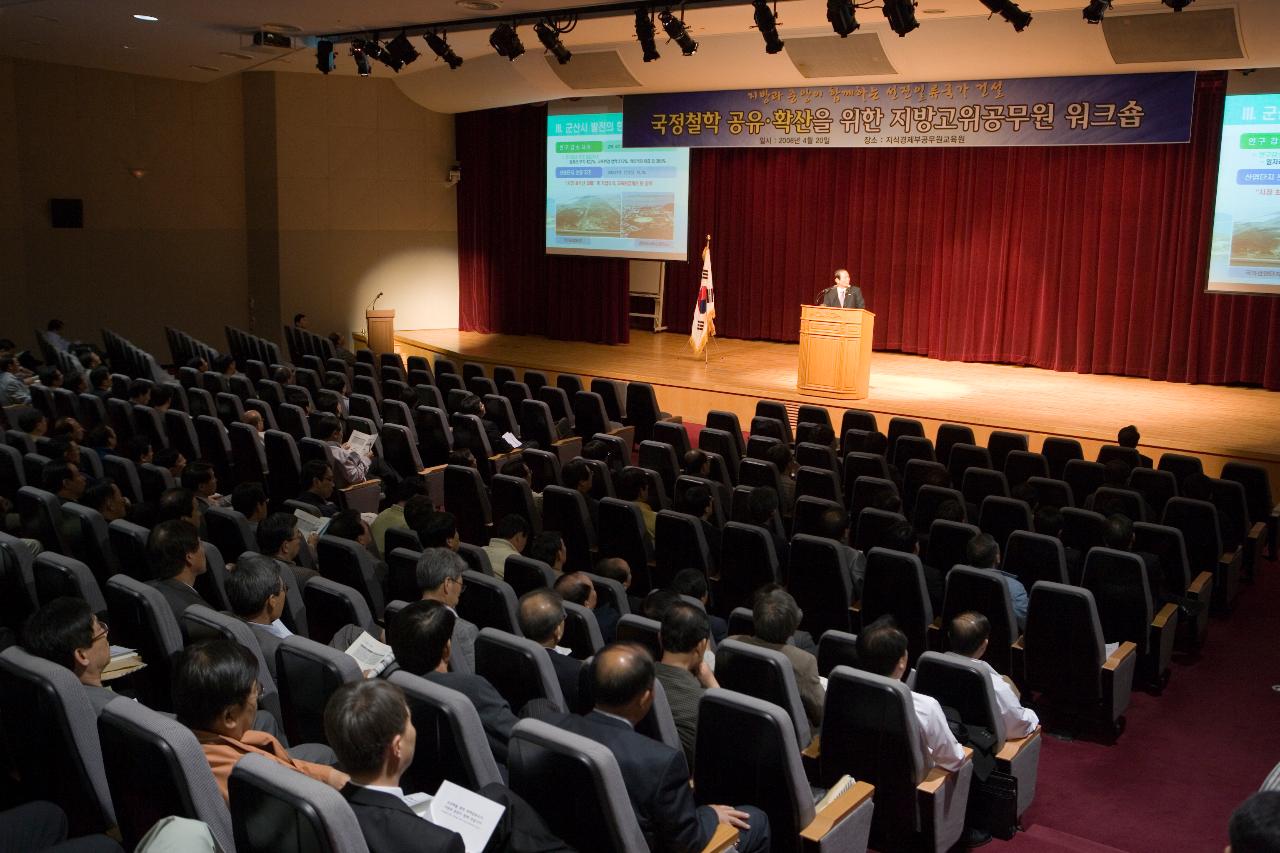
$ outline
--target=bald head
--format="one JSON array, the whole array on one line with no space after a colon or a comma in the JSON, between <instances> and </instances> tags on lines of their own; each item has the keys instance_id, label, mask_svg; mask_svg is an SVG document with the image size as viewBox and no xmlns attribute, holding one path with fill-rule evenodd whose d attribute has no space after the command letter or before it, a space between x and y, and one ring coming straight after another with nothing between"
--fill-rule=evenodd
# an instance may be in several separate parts
<instances>
[{"instance_id":1,"label":"bald head","mask_svg":"<svg viewBox=\"0 0 1280 853\"><path fill-rule=\"evenodd\" d=\"M625 717L635 722L644 717L652 703L652 688L655 669L653 660L646 649L638 645L626 643L615 643L607 646L597 653L590 666L593 695L597 709Z\"/></svg>"},{"instance_id":2,"label":"bald head","mask_svg":"<svg viewBox=\"0 0 1280 853\"><path fill-rule=\"evenodd\" d=\"M519 603L518 620L523 635L548 648L555 646L562 635L565 616L562 598L558 593L546 588L531 591L522 596Z\"/></svg>"}]
</instances>

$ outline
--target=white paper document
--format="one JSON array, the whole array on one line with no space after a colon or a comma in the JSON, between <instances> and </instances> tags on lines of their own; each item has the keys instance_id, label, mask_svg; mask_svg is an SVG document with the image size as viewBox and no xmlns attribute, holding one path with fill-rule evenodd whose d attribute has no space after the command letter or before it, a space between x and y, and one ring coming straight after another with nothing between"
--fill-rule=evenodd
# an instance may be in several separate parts
<instances>
[{"instance_id":1,"label":"white paper document","mask_svg":"<svg viewBox=\"0 0 1280 853\"><path fill-rule=\"evenodd\" d=\"M436 825L457 833L462 837L466 853L482 853L505 810L504 806L445 780L434 797L424 794L407 795L405 799L416 814Z\"/></svg>"},{"instance_id":2,"label":"white paper document","mask_svg":"<svg viewBox=\"0 0 1280 853\"><path fill-rule=\"evenodd\" d=\"M521 441L512 433L508 431L502 435L503 440L513 449L517 449L522 446Z\"/></svg>"},{"instance_id":3,"label":"white paper document","mask_svg":"<svg viewBox=\"0 0 1280 853\"><path fill-rule=\"evenodd\" d=\"M384 670L388 664L394 661L394 654L390 646L378 641L365 631L344 651L358 663L365 678L376 676Z\"/></svg>"},{"instance_id":4,"label":"white paper document","mask_svg":"<svg viewBox=\"0 0 1280 853\"><path fill-rule=\"evenodd\" d=\"M346 444L347 448L363 456L367 456L371 454L375 444L375 437L371 435L358 431L353 431L347 440Z\"/></svg>"},{"instance_id":5,"label":"white paper document","mask_svg":"<svg viewBox=\"0 0 1280 853\"><path fill-rule=\"evenodd\" d=\"M322 517L311 514L301 509L294 509L294 516L298 519L297 526L298 529L304 539L310 539L312 535L322 533L327 526L329 520Z\"/></svg>"}]
</instances>

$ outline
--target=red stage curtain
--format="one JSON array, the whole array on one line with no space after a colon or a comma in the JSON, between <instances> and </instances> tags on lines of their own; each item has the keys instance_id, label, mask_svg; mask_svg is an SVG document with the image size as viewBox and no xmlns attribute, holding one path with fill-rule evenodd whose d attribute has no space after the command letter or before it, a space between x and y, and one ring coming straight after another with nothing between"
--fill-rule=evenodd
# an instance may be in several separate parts
<instances>
[{"instance_id":1,"label":"red stage curtain","mask_svg":"<svg viewBox=\"0 0 1280 853\"><path fill-rule=\"evenodd\" d=\"M1280 390L1280 298L1205 295L1225 76L1203 74L1197 88L1191 143L1177 145L958 149L695 149L692 154L690 264L668 264L665 321L675 330L687 329L698 284L704 235L712 235L719 333L726 337L797 341L799 306L829 284L833 268L847 266L876 315L875 347L944 359L1010 363L1086 373L1109 373L1197 383L1250 383Z\"/></svg>"},{"instance_id":2,"label":"red stage curtain","mask_svg":"<svg viewBox=\"0 0 1280 853\"><path fill-rule=\"evenodd\" d=\"M509 108L459 114L456 119L456 140L464 174L458 189L458 226L460 297L459 328L481 332L544 335L552 338L621 344L629 341L628 304L628 263L624 260L544 255L546 105Z\"/></svg>"}]
</instances>

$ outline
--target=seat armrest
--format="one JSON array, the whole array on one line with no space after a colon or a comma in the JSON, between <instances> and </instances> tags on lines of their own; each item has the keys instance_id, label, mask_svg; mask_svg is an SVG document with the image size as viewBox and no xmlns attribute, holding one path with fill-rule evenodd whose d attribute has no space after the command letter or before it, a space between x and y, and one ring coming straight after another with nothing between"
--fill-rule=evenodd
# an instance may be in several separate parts
<instances>
[{"instance_id":1,"label":"seat armrest","mask_svg":"<svg viewBox=\"0 0 1280 853\"><path fill-rule=\"evenodd\" d=\"M1028 735L1020 738L1009 738L999 752L996 753L996 758L1001 761L1012 762L1015 757L1041 737L1041 730L1037 728Z\"/></svg>"},{"instance_id":2,"label":"seat armrest","mask_svg":"<svg viewBox=\"0 0 1280 853\"><path fill-rule=\"evenodd\" d=\"M1213 575L1209 572L1200 572L1195 578L1187 589L1187 597L1203 601L1207 601L1211 596L1213 584Z\"/></svg>"},{"instance_id":3,"label":"seat armrest","mask_svg":"<svg viewBox=\"0 0 1280 853\"><path fill-rule=\"evenodd\" d=\"M1025 651L1024 635L1020 635L1012 644L1012 648L1013 648L1019 651Z\"/></svg>"},{"instance_id":4,"label":"seat armrest","mask_svg":"<svg viewBox=\"0 0 1280 853\"><path fill-rule=\"evenodd\" d=\"M838 797L816 814L812 822L801 830L801 838L805 841L817 843L838 823L873 796L875 788L867 782L856 782L845 793Z\"/></svg>"},{"instance_id":5,"label":"seat armrest","mask_svg":"<svg viewBox=\"0 0 1280 853\"><path fill-rule=\"evenodd\" d=\"M801 755L806 758L815 759L820 758L821 752L820 734L814 736L811 742L802 750Z\"/></svg>"},{"instance_id":6,"label":"seat armrest","mask_svg":"<svg viewBox=\"0 0 1280 853\"><path fill-rule=\"evenodd\" d=\"M555 441L550 449L557 454L562 465L581 455L583 444L581 437L575 436L565 438Z\"/></svg>"},{"instance_id":7,"label":"seat armrest","mask_svg":"<svg viewBox=\"0 0 1280 853\"><path fill-rule=\"evenodd\" d=\"M1113 672L1117 670L1125 659L1136 654L1137 649L1136 644L1130 641L1124 641L1101 666L1103 670Z\"/></svg>"},{"instance_id":8,"label":"seat armrest","mask_svg":"<svg viewBox=\"0 0 1280 853\"><path fill-rule=\"evenodd\" d=\"M718 824L716 829L707 845L702 849L701 853L726 853L736 845L739 839L739 830L727 824Z\"/></svg>"},{"instance_id":9,"label":"seat armrest","mask_svg":"<svg viewBox=\"0 0 1280 853\"><path fill-rule=\"evenodd\" d=\"M1152 627L1159 629L1164 629L1168 624L1170 619L1174 617L1177 612L1177 605L1170 603L1163 606L1155 616L1151 623Z\"/></svg>"},{"instance_id":10,"label":"seat armrest","mask_svg":"<svg viewBox=\"0 0 1280 853\"><path fill-rule=\"evenodd\" d=\"M362 513L366 512L377 513L381 495L381 479L370 479L340 489L347 507Z\"/></svg>"},{"instance_id":11,"label":"seat armrest","mask_svg":"<svg viewBox=\"0 0 1280 853\"><path fill-rule=\"evenodd\" d=\"M635 443L635 426L623 426L618 429L612 431L608 434L621 438L626 443L628 448L634 451Z\"/></svg>"},{"instance_id":12,"label":"seat armrest","mask_svg":"<svg viewBox=\"0 0 1280 853\"><path fill-rule=\"evenodd\" d=\"M664 422L683 424L683 419L681 415L672 415L664 413L660 413L667 416L658 419ZM1279 506L1277 510L1280 510Z\"/></svg>"}]
</instances>

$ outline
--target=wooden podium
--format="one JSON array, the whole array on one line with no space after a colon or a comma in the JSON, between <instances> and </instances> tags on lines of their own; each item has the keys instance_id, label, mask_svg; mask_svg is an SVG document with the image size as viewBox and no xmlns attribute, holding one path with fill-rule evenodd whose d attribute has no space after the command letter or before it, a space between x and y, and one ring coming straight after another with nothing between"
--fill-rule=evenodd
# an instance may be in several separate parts
<instances>
[{"instance_id":1,"label":"wooden podium","mask_svg":"<svg viewBox=\"0 0 1280 853\"><path fill-rule=\"evenodd\" d=\"M366 310L367 334L367 343L370 350L376 354L394 352L394 321L395 313L394 309Z\"/></svg>"},{"instance_id":2,"label":"wooden podium","mask_svg":"<svg viewBox=\"0 0 1280 853\"><path fill-rule=\"evenodd\" d=\"M808 394L846 400L867 398L869 391L869 378L874 320L874 314L865 310L809 305L802 305L797 383L799 390Z\"/></svg>"}]
</instances>

